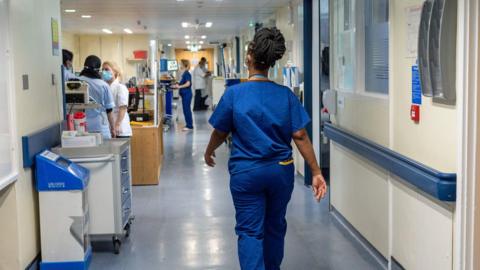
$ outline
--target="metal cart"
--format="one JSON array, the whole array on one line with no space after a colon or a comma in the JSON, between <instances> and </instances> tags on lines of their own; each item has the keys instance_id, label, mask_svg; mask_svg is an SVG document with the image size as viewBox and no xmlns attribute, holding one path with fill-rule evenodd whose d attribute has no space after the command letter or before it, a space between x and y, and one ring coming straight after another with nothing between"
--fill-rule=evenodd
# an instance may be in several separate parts
<instances>
[{"instance_id":1,"label":"metal cart","mask_svg":"<svg viewBox=\"0 0 480 270\"><path fill-rule=\"evenodd\" d=\"M76 148L54 148L53 151L90 170L90 184L88 196L88 201L90 209L90 227L89 234L92 242L99 241L112 241L113 249L115 254L119 254L121 243L123 237L129 237L133 219L132 210L131 179L130 142L126 139L114 139L106 141L101 145L96 147Z\"/></svg>"}]
</instances>

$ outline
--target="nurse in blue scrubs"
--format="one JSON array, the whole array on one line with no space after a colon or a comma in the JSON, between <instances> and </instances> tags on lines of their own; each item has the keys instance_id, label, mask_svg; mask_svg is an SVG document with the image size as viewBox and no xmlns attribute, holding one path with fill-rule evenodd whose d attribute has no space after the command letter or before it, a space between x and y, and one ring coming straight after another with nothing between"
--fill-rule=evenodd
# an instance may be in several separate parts
<instances>
[{"instance_id":1,"label":"nurse in blue scrubs","mask_svg":"<svg viewBox=\"0 0 480 270\"><path fill-rule=\"evenodd\" d=\"M89 95L90 101L99 104L99 108L86 110L87 126L88 132L97 132L101 133L104 139L110 139L116 136L114 126L114 120L112 112L115 105L112 93L108 84L103 80L100 73L101 67L101 59L96 56L92 55L87 57L84 64L84 68L81 73L79 79L88 83L89 87Z\"/></svg>"},{"instance_id":2,"label":"nurse in blue scrubs","mask_svg":"<svg viewBox=\"0 0 480 270\"><path fill-rule=\"evenodd\" d=\"M180 68L183 73L182 74L180 82L177 84L172 86L172 89L178 89L180 95L182 99L182 107L185 120L186 124L182 131L186 132L194 130L193 123L193 119L191 106L193 93L192 92L192 77L189 71L190 69L190 60L182 59Z\"/></svg>"},{"instance_id":3,"label":"nurse in blue scrubs","mask_svg":"<svg viewBox=\"0 0 480 270\"><path fill-rule=\"evenodd\" d=\"M229 162L230 188L236 212L236 232L238 236L238 254L242 270L279 270L284 254L284 239L287 228L286 215L287 205L290 200L294 185L294 169L291 142L294 141L311 169L313 176L312 188L314 196L318 201L326 195L326 184L316 160L313 148L305 128L311 120L298 99L289 88L276 84L268 79L269 68L274 66L276 61L282 58L286 50L284 37L277 28L263 28L258 31L249 46L246 61L249 71L249 81L228 88L210 119L210 123L214 128L204 159L209 166L215 166L214 150L222 144L230 133L233 138L233 145Z\"/></svg>"}]
</instances>

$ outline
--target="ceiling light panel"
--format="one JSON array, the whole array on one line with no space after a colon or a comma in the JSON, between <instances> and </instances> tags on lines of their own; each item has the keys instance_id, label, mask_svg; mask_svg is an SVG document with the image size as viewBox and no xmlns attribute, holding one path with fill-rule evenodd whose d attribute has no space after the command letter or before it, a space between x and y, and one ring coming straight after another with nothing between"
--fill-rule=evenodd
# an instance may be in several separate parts
<instances>
[{"instance_id":1,"label":"ceiling light panel","mask_svg":"<svg viewBox=\"0 0 480 270\"><path fill-rule=\"evenodd\" d=\"M77 11L74 9L65 9L64 11L67 13L74 13Z\"/></svg>"},{"instance_id":2,"label":"ceiling light panel","mask_svg":"<svg viewBox=\"0 0 480 270\"><path fill-rule=\"evenodd\" d=\"M181 24L183 28L187 28L189 25L189 23L187 22L182 22L182 24Z\"/></svg>"},{"instance_id":3,"label":"ceiling light panel","mask_svg":"<svg viewBox=\"0 0 480 270\"><path fill-rule=\"evenodd\" d=\"M127 28L126 29L125 27L124 32L128 34L132 34L133 32L131 29Z\"/></svg>"},{"instance_id":4,"label":"ceiling light panel","mask_svg":"<svg viewBox=\"0 0 480 270\"><path fill-rule=\"evenodd\" d=\"M209 28L213 26L213 23L211 22L206 22L205 27Z\"/></svg>"},{"instance_id":5,"label":"ceiling light panel","mask_svg":"<svg viewBox=\"0 0 480 270\"><path fill-rule=\"evenodd\" d=\"M92 17L91 15L83 15L80 17L88 19Z\"/></svg>"},{"instance_id":6,"label":"ceiling light panel","mask_svg":"<svg viewBox=\"0 0 480 270\"><path fill-rule=\"evenodd\" d=\"M102 32L106 33L107 34L112 34L113 32L109 29L104 28L103 30L102 28Z\"/></svg>"}]
</instances>

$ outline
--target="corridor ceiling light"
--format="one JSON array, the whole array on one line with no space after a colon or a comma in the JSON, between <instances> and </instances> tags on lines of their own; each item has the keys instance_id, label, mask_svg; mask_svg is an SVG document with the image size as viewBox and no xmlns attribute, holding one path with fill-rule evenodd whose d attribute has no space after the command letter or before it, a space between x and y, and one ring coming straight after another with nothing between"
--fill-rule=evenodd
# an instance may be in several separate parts
<instances>
[{"instance_id":1,"label":"corridor ceiling light","mask_svg":"<svg viewBox=\"0 0 480 270\"><path fill-rule=\"evenodd\" d=\"M204 44L204 41L199 41L199 44Z\"/></svg>"},{"instance_id":2,"label":"corridor ceiling light","mask_svg":"<svg viewBox=\"0 0 480 270\"><path fill-rule=\"evenodd\" d=\"M170 44L167 44L168 47L172 47L172 44L168 43Z\"/></svg>"},{"instance_id":3,"label":"corridor ceiling light","mask_svg":"<svg viewBox=\"0 0 480 270\"><path fill-rule=\"evenodd\" d=\"M190 36L189 35L185 35L184 39L185 38L186 39L190 39Z\"/></svg>"},{"instance_id":4,"label":"corridor ceiling light","mask_svg":"<svg viewBox=\"0 0 480 270\"><path fill-rule=\"evenodd\" d=\"M77 11L74 9L65 9L64 11L67 13L74 13Z\"/></svg>"},{"instance_id":5,"label":"corridor ceiling light","mask_svg":"<svg viewBox=\"0 0 480 270\"><path fill-rule=\"evenodd\" d=\"M186 44L190 44L190 40L189 42L187 39Z\"/></svg>"},{"instance_id":6,"label":"corridor ceiling light","mask_svg":"<svg viewBox=\"0 0 480 270\"><path fill-rule=\"evenodd\" d=\"M132 30L128 29L130 28L126 28L125 27L124 32L128 34L132 34L133 33Z\"/></svg>"},{"instance_id":7,"label":"corridor ceiling light","mask_svg":"<svg viewBox=\"0 0 480 270\"><path fill-rule=\"evenodd\" d=\"M113 32L110 30L105 28L101 30L103 31L103 32L108 34L112 34Z\"/></svg>"},{"instance_id":8,"label":"corridor ceiling light","mask_svg":"<svg viewBox=\"0 0 480 270\"><path fill-rule=\"evenodd\" d=\"M208 37L206 35L202 35L201 37L202 39L206 39Z\"/></svg>"},{"instance_id":9,"label":"corridor ceiling light","mask_svg":"<svg viewBox=\"0 0 480 270\"><path fill-rule=\"evenodd\" d=\"M212 27L213 23L211 22L206 22L205 27L209 28Z\"/></svg>"},{"instance_id":10,"label":"corridor ceiling light","mask_svg":"<svg viewBox=\"0 0 480 270\"><path fill-rule=\"evenodd\" d=\"M92 17L91 15L83 15L80 17L88 19Z\"/></svg>"},{"instance_id":11,"label":"corridor ceiling light","mask_svg":"<svg viewBox=\"0 0 480 270\"><path fill-rule=\"evenodd\" d=\"M189 25L189 23L187 22L182 22L182 24L181 24L183 28L187 28Z\"/></svg>"}]
</instances>

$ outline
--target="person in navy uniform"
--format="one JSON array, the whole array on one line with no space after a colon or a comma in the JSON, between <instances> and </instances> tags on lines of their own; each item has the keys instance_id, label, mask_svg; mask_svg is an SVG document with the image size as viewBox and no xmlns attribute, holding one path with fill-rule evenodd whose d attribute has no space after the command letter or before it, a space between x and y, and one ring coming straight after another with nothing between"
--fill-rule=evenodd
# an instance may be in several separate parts
<instances>
[{"instance_id":1,"label":"person in navy uniform","mask_svg":"<svg viewBox=\"0 0 480 270\"><path fill-rule=\"evenodd\" d=\"M173 89L177 89L182 99L182 104L183 112L186 124L182 131L186 132L194 130L193 123L193 119L191 105L193 93L192 92L192 77L190 73L190 60L182 59L180 68L183 73L182 74L180 82L172 87Z\"/></svg>"},{"instance_id":2,"label":"person in navy uniform","mask_svg":"<svg viewBox=\"0 0 480 270\"><path fill-rule=\"evenodd\" d=\"M246 61L249 72L249 81L232 86L227 89L209 121L214 130L204 156L207 166L215 166L214 151L224 142L228 135L232 134L232 148L229 162L230 188L236 212L236 233L238 237L238 252L241 270L279 270L284 254L284 240L287 228L286 217L287 204L290 200L294 185L294 170L291 141L293 140L311 169L313 177L312 187L314 196L318 201L325 196L327 187L316 159L312 145L305 128L311 120L298 99L289 88L276 84L268 79L269 69L275 65L276 61L282 58L286 50L285 40L281 32L275 28L263 28L258 31L249 46Z\"/></svg>"}]
</instances>

